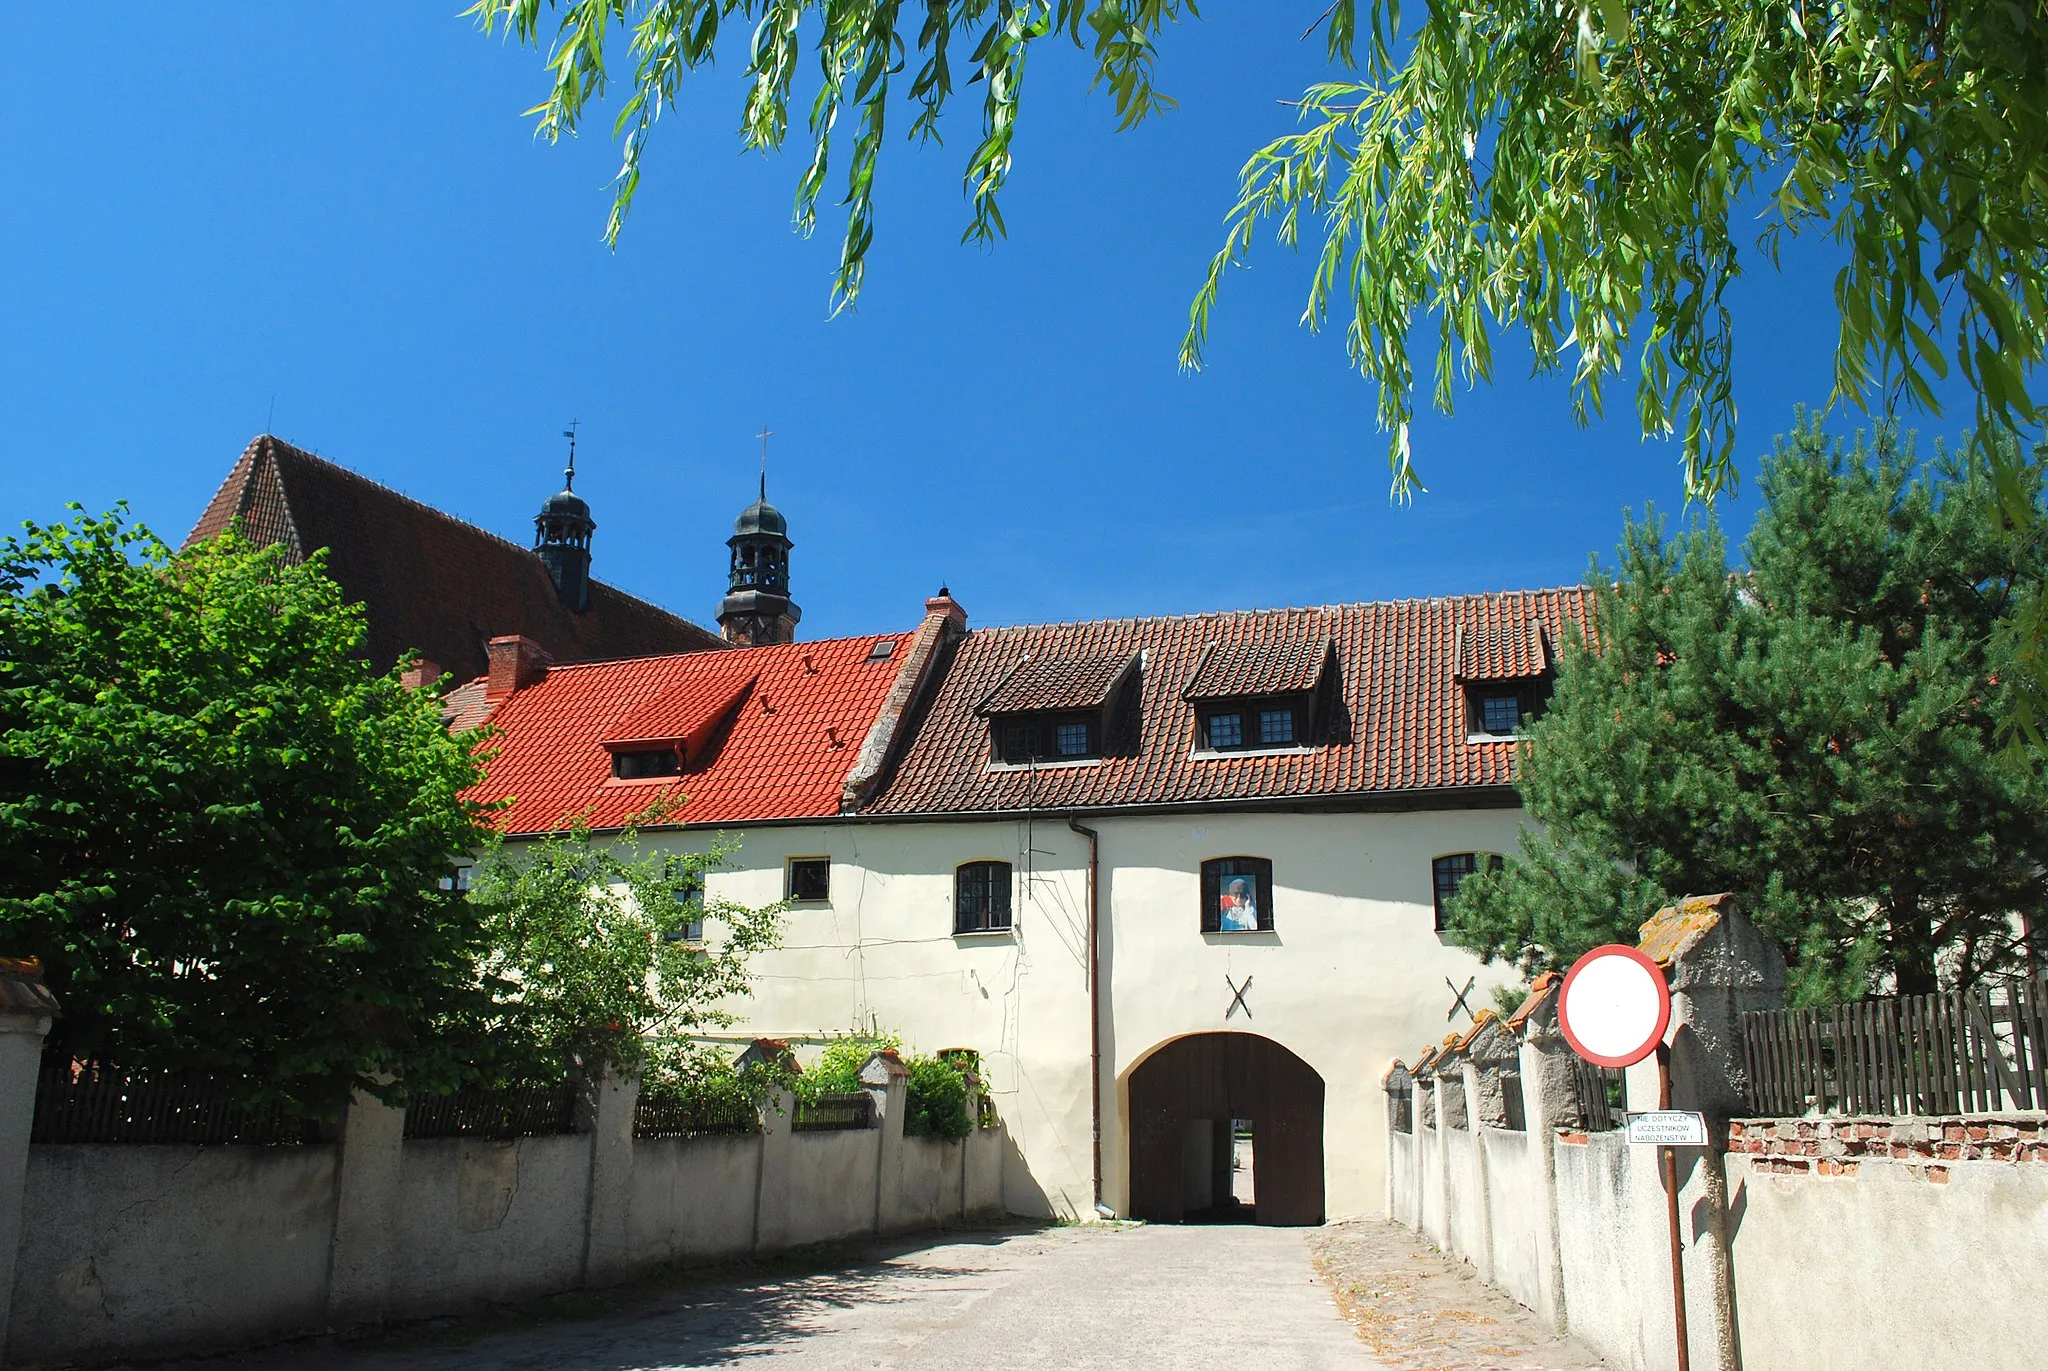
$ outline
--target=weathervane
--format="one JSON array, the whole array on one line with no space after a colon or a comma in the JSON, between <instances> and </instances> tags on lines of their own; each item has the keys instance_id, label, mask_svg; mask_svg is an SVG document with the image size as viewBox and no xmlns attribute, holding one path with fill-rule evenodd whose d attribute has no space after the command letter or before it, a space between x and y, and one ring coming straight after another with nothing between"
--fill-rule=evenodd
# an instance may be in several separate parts
<instances>
[{"instance_id":1,"label":"weathervane","mask_svg":"<svg viewBox=\"0 0 2048 1371\"><path fill-rule=\"evenodd\" d=\"M765 424L763 429L757 436L761 443L760 499L765 504L765 476L767 457L768 438L774 433Z\"/></svg>"},{"instance_id":2,"label":"weathervane","mask_svg":"<svg viewBox=\"0 0 2048 1371\"><path fill-rule=\"evenodd\" d=\"M580 420L572 420L570 429L563 431L563 436L569 440L568 464L565 470L566 489L573 489L573 481L575 469L577 431L580 426Z\"/></svg>"}]
</instances>

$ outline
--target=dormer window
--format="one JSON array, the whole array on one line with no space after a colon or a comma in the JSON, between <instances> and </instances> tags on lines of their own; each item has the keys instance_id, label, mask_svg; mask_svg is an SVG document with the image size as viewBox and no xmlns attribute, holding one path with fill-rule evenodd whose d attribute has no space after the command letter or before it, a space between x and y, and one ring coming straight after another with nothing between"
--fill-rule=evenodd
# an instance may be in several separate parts
<instances>
[{"instance_id":1,"label":"dormer window","mask_svg":"<svg viewBox=\"0 0 2048 1371\"><path fill-rule=\"evenodd\" d=\"M1000 719L997 730L999 760L1011 764L1023 764L1036 761L1067 761L1091 758L1099 754L1097 721L1087 716L1049 716L1025 715Z\"/></svg>"},{"instance_id":2,"label":"dormer window","mask_svg":"<svg viewBox=\"0 0 2048 1371\"><path fill-rule=\"evenodd\" d=\"M1105 755L1119 703L1138 685L1140 658L1136 651L1085 657L1024 656L977 706L976 712L989 721L991 763L1001 765L1089 762Z\"/></svg>"},{"instance_id":3,"label":"dormer window","mask_svg":"<svg viewBox=\"0 0 2048 1371\"><path fill-rule=\"evenodd\" d=\"M1296 747L1308 740L1308 720L1312 712L1307 698L1232 700L1198 709L1199 729L1198 749L1206 751L1237 751Z\"/></svg>"},{"instance_id":4,"label":"dormer window","mask_svg":"<svg viewBox=\"0 0 2048 1371\"><path fill-rule=\"evenodd\" d=\"M1518 624L1459 627L1456 637L1454 679L1462 693L1467 740L1513 739L1524 723L1540 715L1549 693L1550 669L1546 644L1540 624L1532 618Z\"/></svg>"},{"instance_id":5,"label":"dormer window","mask_svg":"<svg viewBox=\"0 0 2048 1371\"><path fill-rule=\"evenodd\" d=\"M633 781L677 777L688 767L702 768L714 758L727 725L754 689L754 675L736 675L682 681L625 717L601 745L610 753L610 770L615 781Z\"/></svg>"},{"instance_id":6,"label":"dormer window","mask_svg":"<svg viewBox=\"0 0 2048 1371\"><path fill-rule=\"evenodd\" d=\"M1196 718L1196 754L1296 749L1313 745L1320 705L1334 676L1334 642L1326 638L1304 639L1208 645L1182 693L1194 707Z\"/></svg>"},{"instance_id":7,"label":"dormer window","mask_svg":"<svg viewBox=\"0 0 2048 1371\"><path fill-rule=\"evenodd\" d=\"M1503 692L1475 691L1477 702L1477 731L1492 735L1512 734L1518 729L1524 715L1519 693Z\"/></svg>"},{"instance_id":8,"label":"dormer window","mask_svg":"<svg viewBox=\"0 0 2048 1371\"><path fill-rule=\"evenodd\" d=\"M613 778L623 780L639 780L679 776L683 767L679 747L670 745L662 747L614 750L611 755Z\"/></svg>"}]
</instances>

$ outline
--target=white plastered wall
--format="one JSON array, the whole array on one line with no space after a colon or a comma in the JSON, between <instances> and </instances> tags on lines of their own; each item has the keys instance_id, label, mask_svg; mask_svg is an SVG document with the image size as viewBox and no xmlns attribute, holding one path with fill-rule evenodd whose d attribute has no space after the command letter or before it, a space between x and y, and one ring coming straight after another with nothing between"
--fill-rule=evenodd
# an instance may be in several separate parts
<instances>
[{"instance_id":1,"label":"white plastered wall","mask_svg":"<svg viewBox=\"0 0 2048 1371\"><path fill-rule=\"evenodd\" d=\"M1136 818L1083 817L1099 834L1103 910L1102 1155L1106 1203L1122 1213L1128 1196L1124 1102L1129 1071L1160 1045L1191 1032L1248 1031L1274 1039L1310 1064L1325 1080L1326 1208L1332 1216L1383 1209L1385 1165L1380 1078L1393 1057L1409 1058L1449 1029L1450 987L1478 977L1472 1008L1490 1004L1490 986L1515 976L1447 945L1433 929L1431 858L1456 851L1513 852L1522 815L1517 809L1457 809L1395 813L1227 813ZM831 1033L879 1025L922 1052L960 1045L980 1051L1016 1151L1004 1168L1005 1205L1016 1213L1084 1217L1092 1211L1086 962L1087 842L1060 815L1035 819L941 823L824 823L729 831L741 844L730 865L709 879L710 896L754 906L781 898L787 858L818 855L833 860L830 900L792 908L781 949L756 960L753 998L735 1005L740 1031L768 1036ZM1199 863L1208 857L1261 856L1273 861L1275 931L1265 934L1201 934ZM1013 863L1015 928L1005 935L952 935L953 869L962 862L993 858ZM713 841L711 831L682 830L649 839L700 851ZM1231 989L1253 977L1244 1009L1229 1017Z\"/></svg>"},{"instance_id":2,"label":"white plastered wall","mask_svg":"<svg viewBox=\"0 0 2048 1371\"><path fill-rule=\"evenodd\" d=\"M1515 850L1520 821L1519 809L1465 809L1402 813L1303 813L1190 815L1103 821L1102 860L1113 930L1106 956L1112 1002L1102 1045L1116 1084L1105 1088L1104 1190L1120 1213L1128 1197L1124 1104L1130 1070L1164 1042L1198 1031L1248 1031L1276 1041L1315 1068L1325 1082L1326 1213L1333 1217L1385 1209L1382 1075L1393 1058L1409 1059L1448 1029L1451 988L1479 978L1469 1001L1475 1009L1491 1003L1490 986L1516 977L1510 968L1482 966L1434 932L1431 859L1446 852ZM1205 858L1257 855L1273 862L1273 933L1205 935L1199 931L1200 864ZM1233 991L1251 977L1243 1008L1231 1015Z\"/></svg>"}]
</instances>

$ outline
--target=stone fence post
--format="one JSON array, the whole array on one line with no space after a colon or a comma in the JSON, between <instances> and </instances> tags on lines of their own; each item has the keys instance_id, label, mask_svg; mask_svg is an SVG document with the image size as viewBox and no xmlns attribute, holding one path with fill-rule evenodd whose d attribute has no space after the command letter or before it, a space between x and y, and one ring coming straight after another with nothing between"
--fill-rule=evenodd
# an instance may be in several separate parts
<instances>
[{"instance_id":1,"label":"stone fence post","mask_svg":"<svg viewBox=\"0 0 2048 1371\"><path fill-rule=\"evenodd\" d=\"M335 1216L331 1238L327 1299L329 1315L338 1325L381 1323L387 1312L401 1194L402 1149L406 1112L360 1090L353 1092L342 1121L336 1167Z\"/></svg>"},{"instance_id":2,"label":"stone fence post","mask_svg":"<svg viewBox=\"0 0 2048 1371\"><path fill-rule=\"evenodd\" d=\"M1689 1336L1697 1359L1703 1332L1718 1371L1737 1371L1741 1364L1728 1223L1729 1199L1724 1159L1728 1120L1744 1110L1750 1086L1740 1025L1748 1011L1783 1007L1788 967L1780 949L1740 912L1732 894L1687 899L1660 911L1641 927L1639 947L1668 972L1673 1014L1667 1035L1672 1108L1697 1111L1707 1118L1709 1146L1679 1152L1681 1233L1686 1255Z\"/></svg>"},{"instance_id":3,"label":"stone fence post","mask_svg":"<svg viewBox=\"0 0 2048 1371\"><path fill-rule=\"evenodd\" d=\"M44 1038L61 1011L43 981L40 963L33 959L0 958L0 1360L4 1360L16 1263L21 1239L29 1148Z\"/></svg>"},{"instance_id":4,"label":"stone fence post","mask_svg":"<svg viewBox=\"0 0 2048 1371\"><path fill-rule=\"evenodd\" d=\"M793 1156L792 1142L796 1105L794 1093L785 1087L772 1091L758 1106L760 1148L754 1211L753 1249L757 1254L777 1250L787 1244L787 1235L792 1231L789 1185Z\"/></svg>"},{"instance_id":5,"label":"stone fence post","mask_svg":"<svg viewBox=\"0 0 2048 1371\"><path fill-rule=\"evenodd\" d=\"M895 1051L884 1049L872 1053L859 1070L859 1080L872 1099L876 1121L877 1149L873 1228L878 1234L895 1225L903 1207L903 1148L908 1069Z\"/></svg>"},{"instance_id":6,"label":"stone fence post","mask_svg":"<svg viewBox=\"0 0 2048 1371\"><path fill-rule=\"evenodd\" d=\"M1508 1028L1517 1034L1524 1122L1530 1144L1529 1155L1531 1189L1539 1198L1538 1254L1540 1306L1538 1311L1561 1337L1567 1328L1556 1177L1557 1130L1578 1124L1572 1081L1572 1053L1557 1026L1556 1003L1561 976L1551 971L1537 978L1526 1001L1507 1020Z\"/></svg>"},{"instance_id":7,"label":"stone fence post","mask_svg":"<svg viewBox=\"0 0 2048 1371\"><path fill-rule=\"evenodd\" d=\"M591 1151L582 1283L593 1286L614 1283L631 1275L630 1246L627 1230L630 1211L635 1125L640 1079L637 1073L622 1073L608 1067L587 1085L579 1103L580 1123L590 1131Z\"/></svg>"}]
</instances>

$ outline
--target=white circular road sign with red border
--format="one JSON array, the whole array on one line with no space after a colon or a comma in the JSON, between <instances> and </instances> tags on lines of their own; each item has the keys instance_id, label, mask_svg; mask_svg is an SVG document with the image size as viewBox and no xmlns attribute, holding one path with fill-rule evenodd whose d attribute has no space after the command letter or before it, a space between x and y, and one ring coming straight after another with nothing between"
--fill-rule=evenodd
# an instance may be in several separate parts
<instances>
[{"instance_id":1,"label":"white circular road sign with red border","mask_svg":"<svg viewBox=\"0 0 2048 1371\"><path fill-rule=\"evenodd\" d=\"M1621 1069L1648 1057L1662 1041L1670 1020L1671 1001L1664 973L1653 960L1633 946L1611 944L1591 950L1575 962L1566 975L1558 997L1558 1023L1570 1047L1583 1058L1599 1066Z\"/></svg>"}]
</instances>

